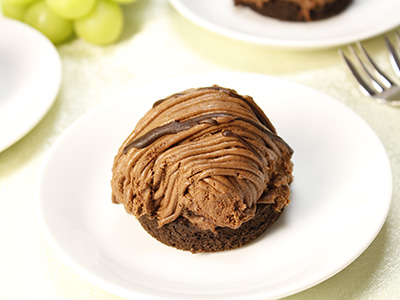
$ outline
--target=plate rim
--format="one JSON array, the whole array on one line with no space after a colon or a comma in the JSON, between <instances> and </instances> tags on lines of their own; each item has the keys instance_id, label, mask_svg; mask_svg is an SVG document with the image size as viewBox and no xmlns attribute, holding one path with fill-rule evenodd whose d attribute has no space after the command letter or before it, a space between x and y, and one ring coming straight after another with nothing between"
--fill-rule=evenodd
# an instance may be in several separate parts
<instances>
[{"instance_id":1,"label":"plate rim","mask_svg":"<svg viewBox=\"0 0 400 300\"><path fill-rule=\"evenodd\" d=\"M62 76L62 64L60 56L55 46L44 35L34 28L20 21L5 17L0 16L0 27L8 26L19 33L24 32L25 35L29 35L36 43L40 44L41 50L40 55L46 55L46 60L49 60L51 65L51 73L47 73L43 81L35 78L35 90L39 90L41 92L32 95L33 89L24 90L23 95L30 95L35 101L35 107L38 107L35 115L31 115L28 119L24 118L15 118L14 121L20 123L22 122L23 126L19 126L15 133L16 134L8 135L5 139L0 142L0 153L14 145L33 130L45 116L53 105L57 98L61 86ZM8 99L6 107L7 111L11 113L18 111L18 99L20 102L20 93L13 99ZM12 127L13 124L1 124L0 120L0 126ZM54 84L49 85L47 81L50 77ZM16 115L19 116L21 114L16 113L12 115ZM17 38L21 39L21 35ZM40 83L39 87L36 85Z\"/></svg>"},{"instance_id":2,"label":"plate rim","mask_svg":"<svg viewBox=\"0 0 400 300\"><path fill-rule=\"evenodd\" d=\"M259 45L268 46L273 48L291 50L300 50L307 51L312 50L327 49L348 44L357 41L365 40L377 36L393 29L400 25L400 21L392 22L394 24L377 26L373 30L367 31L363 31L356 35L345 36L347 38L336 38L320 41L308 40L304 41L270 38L259 37L235 31L235 30L228 29L207 20L196 14L185 6L183 2L187 0L168 0L171 4L183 17L204 29L229 38L235 40Z\"/></svg>"},{"instance_id":3,"label":"plate rim","mask_svg":"<svg viewBox=\"0 0 400 300\"><path fill-rule=\"evenodd\" d=\"M63 141L64 137L68 135L93 115L108 106L112 101L112 99L86 113L81 117L75 121L63 132L52 146L42 166L36 191L36 207L35 212L36 216L39 221L39 226L47 241L54 251L75 270L91 283L115 294L124 297L130 297L135 296L150 300L161 299L177 299L174 297L161 297L150 294L143 294L142 292L116 285L93 273L77 262L56 242L45 223L42 210L42 201L40 195L44 176L47 166L58 147ZM363 123L375 137L384 151L390 177L390 181L388 184L390 188L390 198L387 204L385 215L379 227L374 234L370 236L370 239L353 259L348 261L325 276L318 279L307 285L287 292L278 297L284 297L292 295L310 288L330 278L341 271L353 262L369 247L381 230L386 221L390 208L393 189L393 177L390 162L383 144L375 132L365 120L341 102L330 96L317 90L302 84L279 78L266 75L258 74L235 72L215 72L213 73L204 73L190 76L194 79L217 75L221 76L226 74L236 76L253 76L265 78L269 78L283 82L323 95L328 99L335 100L338 105L352 113L357 119ZM260 299L262 292L253 295L249 295L245 298L239 297L233 299ZM179 77L164 81L172 81L179 80L182 76ZM132 90L140 89L150 85L146 85L134 88ZM203 297L198 298L203 300Z\"/></svg>"}]
</instances>

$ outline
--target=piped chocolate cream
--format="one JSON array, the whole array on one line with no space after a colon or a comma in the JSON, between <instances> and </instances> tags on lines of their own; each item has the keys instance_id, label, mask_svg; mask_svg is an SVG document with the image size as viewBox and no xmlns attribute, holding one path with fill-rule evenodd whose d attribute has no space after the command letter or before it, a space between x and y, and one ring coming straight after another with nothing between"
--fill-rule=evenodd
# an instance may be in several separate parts
<instances>
[{"instance_id":1,"label":"piped chocolate cream","mask_svg":"<svg viewBox=\"0 0 400 300\"><path fill-rule=\"evenodd\" d=\"M271 122L250 96L240 96L233 90L220 87L214 86L187 90L155 102L153 106L137 124L135 128L121 146L114 160L112 182L112 202L124 204L125 210L138 218L142 216L157 220L159 227L169 223L182 216L201 229L214 231L216 227L240 228L241 224L253 218L258 203L271 203L279 212L288 204L289 186L292 180L292 166L291 158L293 151L289 146L277 133Z\"/></svg>"}]
</instances>

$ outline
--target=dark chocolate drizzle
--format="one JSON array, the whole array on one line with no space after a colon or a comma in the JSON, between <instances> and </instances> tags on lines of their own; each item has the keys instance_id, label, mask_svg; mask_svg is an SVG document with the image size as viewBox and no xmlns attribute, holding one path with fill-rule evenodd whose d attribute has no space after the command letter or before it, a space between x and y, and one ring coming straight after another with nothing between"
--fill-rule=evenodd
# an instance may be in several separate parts
<instances>
[{"instance_id":1,"label":"dark chocolate drizzle","mask_svg":"<svg viewBox=\"0 0 400 300\"><path fill-rule=\"evenodd\" d=\"M143 135L135 139L125 146L123 150L123 154L127 154L129 150L133 148L142 149L150 145L158 139L165 135L178 133L182 131L187 130L197 125L204 124L208 124L214 126L221 124L214 118L223 117L230 117L229 123L235 120L239 120L248 123L262 131L266 134L272 139L280 142L286 146L289 150L291 154L293 151L287 143L280 137L265 126L258 123L253 120L245 118L237 117L229 114L223 113L213 113L211 114L207 114L183 121L173 121L164 125L155 128L149 131ZM242 138L236 134L231 132L231 134L227 133L229 135Z\"/></svg>"},{"instance_id":2,"label":"dark chocolate drizzle","mask_svg":"<svg viewBox=\"0 0 400 300\"><path fill-rule=\"evenodd\" d=\"M231 90L221 87L217 85L212 85L214 86L207 87L203 87L196 89L199 90L205 90L209 89L223 92L227 94L232 97L239 99L245 102L250 108L256 116L260 122L273 132L275 133L276 132L274 127L270 121L263 116L255 106L249 101L244 97ZM170 98L172 98L185 95L184 91L179 93L176 93L166 98L158 100L159 101L154 102L153 106L152 107L154 108L159 105L163 102Z\"/></svg>"},{"instance_id":3,"label":"dark chocolate drizzle","mask_svg":"<svg viewBox=\"0 0 400 300\"><path fill-rule=\"evenodd\" d=\"M159 105L166 100L172 98L184 95L184 93L176 93L166 98L158 100L159 101L154 102L152 108L154 108Z\"/></svg>"},{"instance_id":4,"label":"dark chocolate drizzle","mask_svg":"<svg viewBox=\"0 0 400 300\"><path fill-rule=\"evenodd\" d=\"M208 89L210 89L220 91L225 93L232 97L239 99L245 102L250 108L256 116L260 122L273 132L275 133L275 129L271 122L262 115L256 108L253 104L244 97L238 94L231 90L215 85L214 86L208 87L199 88L199 90Z\"/></svg>"},{"instance_id":5,"label":"dark chocolate drizzle","mask_svg":"<svg viewBox=\"0 0 400 300\"><path fill-rule=\"evenodd\" d=\"M183 121L173 121L164 125L155 128L149 131L143 135L135 139L131 142L124 148L123 153L126 154L132 148L142 149L148 146L161 137L168 134L175 134L185 130L187 130L194 126L206 123L212 125L216 125L220 124L213 118L220 117L225 117L227 116L232 117L231 115L223 113L213 113L211 114L207 114Z\"/></svg>"},{"instance_id":6,"label":"dark chocolate drizzle","mask_svg":"<svg viewBox=\"0 0 400 300\"><path fill-rule=\"evenodd\" d=\"M223 131L223 136L236 138L238 140L247 148L251 151L261 160L261 156L260 155L248 141L247 143L247 140L239 135L229 130Z\"/></svg>"}]
</instances>

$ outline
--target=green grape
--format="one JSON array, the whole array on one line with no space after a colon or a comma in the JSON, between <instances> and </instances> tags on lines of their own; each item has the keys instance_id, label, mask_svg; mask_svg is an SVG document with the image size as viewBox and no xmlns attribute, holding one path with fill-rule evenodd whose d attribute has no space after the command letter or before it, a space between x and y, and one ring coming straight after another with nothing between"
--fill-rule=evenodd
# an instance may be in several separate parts
<instances>
[{"instance_id":1,"label":"green grape","mask_svg":"<svg viewBox=\"0 0 400 300\"><path fill-rule=\"evenodd\" d=\"M118 39L122 32L124 20L122 10L118 4L107 0L99 0L92 11L84 17L74 21L74 28L77 35L92 44L104 45L113 43Z\"/></svg>"},{"instance_id":2,"label":"green grape","mask_svg":"<svg viewBox=\"0 0 400 300\"><path fill-rule=\"evenodd\" d=\"M55 44L61 43L62 42L72 35L73 31L72 21L63 18L58 15L52 11L44 0L33 3L29 6L25 14L24 21L28 24L32 26L37 29L45 35Z\"/></svg>"},{"instance_id":3,"label":"green grape","mask_svg":"<svg viewBox=\"0 0 400 300\"><path fill-rule=\"evenodd\" d=\"M8 5L27 5L37 0L1 0L2 4L3 6L3 4L7 6Z\"/></svg>"},{"instance_id":4,"label":"green grape","mask_svg":"<svg viewBox=\"0 0 400 300\"><path fill-rule=\"evenodd\" d=\"M68 19L73 19L80 18L90 12L97 0L45 0L51 9L62 17Z\"/></svg>"},{"instance_id":5,"label":"green grape","mask_svg":"<svg viewBox=\"0 0 400 300\"><path fill-rule=\"evenodd\" d=\"M122 4L126 4L135 2L138 0L113 0L114 2Z\"/></svg>"},{"instance_id":6,"label":"green grape","mask_svg":"<svg viewBox=\"0 0 400 300\"><path fill-rule=\"evenodd\" d=\"M4 16L22 21L23 21L24 16L28 6L27 5L13 4L8 4L8 2L1 1L1 8L4 15Z\"/></svg>"}]
</instances>

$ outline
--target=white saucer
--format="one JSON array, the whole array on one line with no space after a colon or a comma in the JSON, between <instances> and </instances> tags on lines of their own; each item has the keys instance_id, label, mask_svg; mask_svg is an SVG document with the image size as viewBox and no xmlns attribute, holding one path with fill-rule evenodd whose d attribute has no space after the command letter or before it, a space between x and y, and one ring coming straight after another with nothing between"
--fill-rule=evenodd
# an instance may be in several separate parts
<instances>
[{"instance_id":1,"label":"white saucer","mask_svg":"<svg viewBox=\"0 0 400 300\"><path fill-rule=\"evenodd\" d=\"M375 36L394 28L400 24L399 12L400 8L400 0L353 0L349 7L339 15L323 20L303 23L299 22L286 22L263 16L246 7L235 7L232 0L170 0L171 4L184 16L198 25L219 34L232 38L243 41L272 46L296 49L313 49L337 46L362 40Z\"/></svg>"},{"instance_id":2,"label":"white saucer","mask_svg":"<svg viewBox=\"0 0 400 300\"><path fill-rule=\"evenodd\" d=\"M41 177L38 192L38 215L43 231L51 245L77 272L93 283L111 292L130 299L231 299L235 300L274 299L290 295L311 287L329 278L347 266L365 250L378 234L387 216L391 202L392 178L389 161L384 148L378 138L365 121L338 101L307 87L267 76L236 73L224 73L185 77L133 90L112 100L79 120L67 130L53 146ZM291 202L279 220L259 239L247 246L235 250L209 254L193 254L165 246L148 235L133 216L127 214L122 206L111 203L111 170L115 154L140 117L159 99L187 88L208 86L213 84L236 89L239 93L251 95L268 115L280 134L294 150L295 180L291 187Z\"/></svg>"},{"instance_id":3,"label":"white saucer","mask_svg":"<svg viewBox=\"0 0 400 300\"><path fill-rule=\"evenodd\" d=\"M53 103L57 95L61 81L61 62L57 50L49 40L39 32L31 27L21 22L11 19L0 17L0 131L0 152L9 147L29 132L43 117L47 112Z\"/></svg>"}]
</instances>

